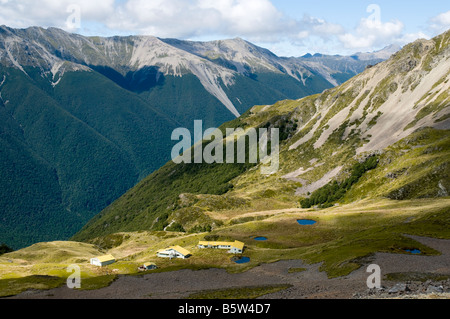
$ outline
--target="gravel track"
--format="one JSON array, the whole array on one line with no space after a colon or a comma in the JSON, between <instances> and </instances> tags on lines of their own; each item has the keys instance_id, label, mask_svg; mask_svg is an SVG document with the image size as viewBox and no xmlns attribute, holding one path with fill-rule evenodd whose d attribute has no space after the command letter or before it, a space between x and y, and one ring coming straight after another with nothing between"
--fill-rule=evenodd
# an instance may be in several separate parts
<instances>
[{"instance_id":1,"label":"gravel track","mask_svg":"<svg viewBox=\"0 0 450 319\"><path fill-rule=\"evenodd\" d=\"M231 274L222 269L211 269L194 271L190 270L183 270L134 276L120 276L110 286L96 290L82 291L69 289L65 286L58 288L44 291L34 290L24 292L11 298L28 299L159 299L180 299L188 297L191 293L212 289L219 289L260 285L289 284L293 287L275 293L263 296L264 299L347 299L368 296L368 289L366 283L367 277L371 274L366 272L367 264L377 264L381 267L382 276L389 273L406 272L418 272L450 275L450 240L435 239L415 236L409 236L414 239L441 252L440 256L426 256L402 254L377 253L367 258L364 266L348 275L343 277L329 279L324 272L319 271L320 264L308 265L299 260L289 260L268 264L261 265L243 273ZM307 268L306 272L288 273L289 268L300 268ZM382 281L383 286L395 286L395 282Z\"/></svg>"}]
</instances>

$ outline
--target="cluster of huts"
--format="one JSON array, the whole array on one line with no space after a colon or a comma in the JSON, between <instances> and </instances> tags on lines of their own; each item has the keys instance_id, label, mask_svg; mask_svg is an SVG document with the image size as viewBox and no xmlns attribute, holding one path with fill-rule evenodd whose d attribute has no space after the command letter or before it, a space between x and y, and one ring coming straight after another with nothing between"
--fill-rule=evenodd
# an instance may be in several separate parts
<instances>
[{"instance_id":1,"label":"cluster of huts","mask_svg":"<svg viewBox=\"0 0 450 319\"><path fill-rule=\"evenodd\" d=\"M201 249L224 249L228 250L228 253L239 254L243 253L244 247L244 243L239 241L230 242L220 241L200 241L197 247ZM161 258L177 258L184 259L188 258L192 255L190 251L180 246L176 245L177 246L171 246L165 249L158 250L156 255ZM105 266L113 263L116 261L114 256L110 255L105 255L96 257L90 259L90 264L98 266ZM146 263L139 267L139 270L143 271L148 270L155 269L158 267L153 263Z\"/></svg>"},{"instance_id":2,"label":"cluster of huts","mask_svg":"<svg viewBox=\"0 0 450 319\"><path fill-rule=\"evenodd\" d=\"M215 249L224 249L228 250L228 253L239 254L243 252L244 248L244 243L239 241L230 242L220 241L200 241L197 248L204 249L208 248ZM180 258L184 259L190 257L192 253L188 250L179 246L171 246L171 247L157 251L157 257L168 258Z\"/></svg>"}]
</instances>

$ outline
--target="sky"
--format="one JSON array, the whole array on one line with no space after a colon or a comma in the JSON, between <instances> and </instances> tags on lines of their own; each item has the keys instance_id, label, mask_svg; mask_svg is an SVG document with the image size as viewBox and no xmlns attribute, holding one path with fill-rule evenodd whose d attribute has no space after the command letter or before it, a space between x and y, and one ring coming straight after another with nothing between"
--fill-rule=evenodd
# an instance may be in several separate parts
<instances>
[{"instance_id":1,"label":"sky","mask_svg":"<svg viewBox=\"0 0 450 319\"><path fill-rule=\"evenodd\" d=\"M450 29L450 0L349 0L345 1L317 0L115 0L0 0L0 24L16 28L25 28L30 26L57 27L71 32L89 36L140 35L151 35L163 38L176 38L185 40L206 41L239 37L270 50L280 56L299 56L309 53L338 54L347 55L359 52L373 52L392 44L402 46L419 38L430 38Z\"/></svg>"}]
</instances>

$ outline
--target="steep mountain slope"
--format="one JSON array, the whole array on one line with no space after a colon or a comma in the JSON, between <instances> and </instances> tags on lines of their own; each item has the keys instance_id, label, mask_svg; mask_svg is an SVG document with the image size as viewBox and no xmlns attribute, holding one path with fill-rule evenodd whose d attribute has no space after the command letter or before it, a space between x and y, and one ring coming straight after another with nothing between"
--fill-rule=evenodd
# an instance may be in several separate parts
<instances>
[{"instance_id":1,"label":"steep mountain slope","mask_svg":"<svg viewBox=\"0 0 450 319\"><path fill-rule=\"evenodd\" d=\"M216 126L233 119L255 104L270 104L281 99L302 97L334 86L317 70L294 61L287 63L270 52L239 39L223 41L228 45L220 48L215 43L193 43L161 39L149 36L100 38L71 34L55 28L40 28L16 29L0 26L0 143L2 144L0 172L4 177L0 183L1 230L0 240L15 248L43 240L64 239L76 232L84 223L146 176L170 159L171 133L175 127L192 127L194 118L203 120L205 126ZM215 52L219 58L199 54L210 47L216 47ZM339 72L327 66L327 72Z\"/></svg>"},{"instance_id":2,"label":"steep mountain slope","mask_svg":"<svg viewBox=\"0 0 450 319\"><path fill-rule=\"evenodd\" d=\"M402 48L398 46L391 45L381 50L369 53L359 53L349 56L343 56L316 54L313 55L309 54L297 59L305 63L310 67L317 70L318 73L323 75L329 82L337 85L341 84L352 77L364 71L366 67L371 66L388 59ZM333 72L329 70L337 70Z\"/></svg>"},{"instance_id":3,"label":"steep mountain slope","mask_svg":"<svg viewBox=\"0 0 450 319\"><path fill-rule=\"evenodd\" d=\"M375 263L383 269L383 281L420 279L440 280L448 278L447 254L444 248L450 238L449 156L450 152L449 82L450 31L429 41L420 40L407 46L389 60L374 66L339 87L298 100L285 100L272 105L256 105L240 117L221 126L222 133L227 128L280 128L280 168L267 175L259 169L265 164L177 164L169 162L146 178L90 221L73 239L86 242L59 242L42 243L0 256L0 296L17 294L28 289L47 289L64 285L69 274L65 269L75 262L82 271L82 290L106 287L120 275L146 274L133 278L133 282L151 278L152 274L139 272L138 267L147 262L155 262L159 269L150 272L220 268L230 273L242 272L266 264L271 280L280 280L273 269L290 275L286 282L296 286L283 297L305 296L310 288L313 296L329 296L325 290L318 291L316 280L305 284L304 277L318 278L318 270L346 285L351 277L359 283L350 286L349 296L360 288L366 292L364 277L366 269L356 269ZM249 263L234 263L236 256L221 250L198 249L199 240L242 241L245 245L243 255L249 258ZM195 272L184 271L179 274L181 283L151 297L192 292L192 280L196 280ZM157 258L156 251L178 244L191 251L193 255L187 259ZM107 253L115 255L117 263L101 268L90 265L88 261L91 256ZM44 161L31 152L24 155L33 158L35 165L50 170ZM129 289L121 287L120 282L115 288L126 297ZM248 281L232 283L236 287L247 288ZM15 123L8 118L3 125L13 128ZM298 221L305 219L316 223L304 226ZM141 296L147 298L151 290L140 290ZM210 289L211 278L207 279L205 289ZM10 145L22 145L12 138ZM53 290L55 298L63 290ZM20 135L20 127L12 131ZM325 285L334 281L319 281ZM265 242L255 239L264 236ZM178 276L169 272L168 277ZM77 297L79 290L72 290Z\"/></svg>"},{"instance_id":4,"label":"steep mountain slope","mask_svg":"<svg viewBox=\"0 0 450 319\"><path fill-rule=\"evenodd\" d=\"M305 89L308 90L307 81L314 81L314 77L318 75L334 86L341 84L353 76L362 72L369 65L378 63L387 59L393 54L401 48L387 48L378 52L363 54L356 54L350 57L336 55L332 56L319 54L303 56L304 57L279 57L266 49L258 47L240 38L219 41L203 42L182 41L174 39L161 39L166 43L191 53L215 63L225 66L240 73L258 79L258 75L266 73L275 73L284 74L292 77L306 86Z\"/></svg>"},{"instance_id":5,"label":"steep mountain slope","mask_svg":"<svg viewBox=\"0 0 450 319\"><path fill-rule=\"evenodd\" d=\"M332 78L334 74L345 73L349 76L355 75L363 70L365 66L382 61L382 58L367 59L363 60L348 58L347 64L354 64L344 66L337 64L323 66L320 60L312 63L301 58L280 58L267 50L240 39L206 42L194 42L171 39L161 39L149 36L114 37L110 38L88 37L67 33L58 29L29 28L22 30L8 28L3 26L1 30L2 38L2 59L4 64L22 69L26 66L39 67L42 71L51 73L56 85L57 79L64 75L65 66L64 61L75 63L77 68L89 67L105 75L126 89L140 93L162 85L166 77L182 77L187 74L192 74L201 84L204 89L218 100L235 116L246 111L251 106L242 101L245 96L234 94L230 90L240 78L252 80L253 90L269 86L271 90L272 100L283 98L295 98L319 92L343 82ZM267 99L270 95L258 91ZM255 92L250 92L251 96L256 96ZM293 83L290 78L297 80ZM278 81L276 85L272 82Z\"/></svg>"},{"instance_id":6,"label":"steep mountain slope","mask_svg":"<svg viewBox=\"0 0 450 319\"><path fill-rule=\"evenodd\" d=\"M222 132L226 128L279 128L282 142L280 148L280 169L269 175L262 175L259 169L262 164L176 164L170 162L141 182L88 223L73 239L84 240L121 231L162 229L170 224L178 223L186 230L214 228L236 215L267 210L297 207L303 198L320 198L315 205L327 206L370 198L408 199L447 196L450 188L449 180L450 124L449 114L450 68L450 31L430 40L419 40L407 46L387 61L377 64L340 86L303 99L282 101L270 106L256 106L239 118L222 126Z\"/></svg>"},{"instance_id":7,"label":"steep mountain slope","mask_svg":"<svg viewBox=\"0 0 450 319\"><path fill-rule=\"evenodd\" d=\"M6 126L2 126L1 172L6 178L2 179L0 201L2 209L2 241L22 245L42 239L65 238L77 230L88 219L130 188L141 178L155 169L166 159L164 155L166 151L165 140L170 139L170 129L177 126L174 122L150 107L134 96L98 74L67 73L56 88L43 84L38 76L32 80L17 69L2 69L1 73L5 80L1 88L3 102L0 107ZM27 70L27 74L32 74L33 70Z\"/></svg>"}]
</instances>

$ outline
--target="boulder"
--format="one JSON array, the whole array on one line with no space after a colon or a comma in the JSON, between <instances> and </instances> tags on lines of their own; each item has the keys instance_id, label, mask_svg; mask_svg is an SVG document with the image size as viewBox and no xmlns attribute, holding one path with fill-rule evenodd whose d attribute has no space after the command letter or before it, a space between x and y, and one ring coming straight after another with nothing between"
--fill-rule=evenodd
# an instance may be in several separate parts
<instances>
[{"instance_id":1,"label":"boulder","mask_svg":"<svg viewBox=\"0 0 450 319\"><path fill-rule=\"evenodd\" d=\"M444 291L444 290L443 286L439 286L429 285L427 288L426 292L427 294L436 293L443 293Z\"/></svg>"},{"instance_id":2,"label":"boulder","mask_svg":"<svg viewBox=\"0 0 450 319\"><path fill-rule=\"evenodd\" d=\"M391 294L397 293L401 293L410 291L409 287L404 283L399 283L389 289L388 293Z\"/></svg>"}]
</instances>

